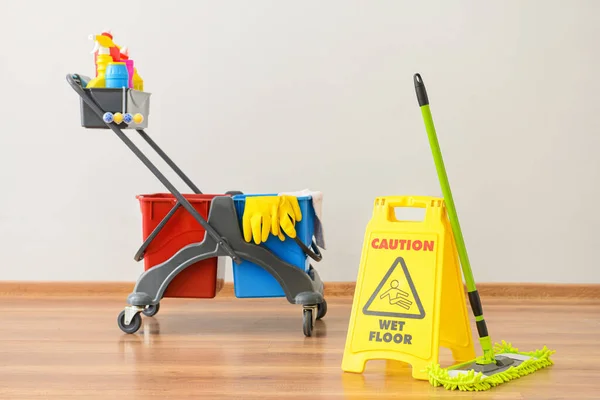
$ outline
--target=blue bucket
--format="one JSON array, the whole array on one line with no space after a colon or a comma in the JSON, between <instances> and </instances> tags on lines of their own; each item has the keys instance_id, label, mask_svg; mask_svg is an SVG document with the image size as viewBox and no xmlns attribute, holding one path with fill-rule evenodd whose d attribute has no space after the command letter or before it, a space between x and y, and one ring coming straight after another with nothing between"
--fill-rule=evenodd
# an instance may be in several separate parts
<instances>
[{"instance_id":1,"label":"blue bucket","mask_svg":"<svg viewBox=\"0 0 600 400\"><path fill-rule=\"evenodd\" d=\"M244 259L239 265L233 264L234 291L237 298L244 298L285 297L285 294L282 287L272 275L260 266ZM266 242L260 245L266 248L279 258L308 273L310 263L306 254L294 240L286 236L284 242L271 234ZM297 236L309 249L313 240L315 215L311 196L300 196L298 200L302 215L302 221L296 223ZM249 195L235 195L233 199L238 217L239 226L241 230L246 197L254 196L271 196L277 194L251 194Z\"/></svg>"},{"instance_id":2,"label":"blue bucket","mask_svg":"<svg viewBox=\"0 0 600 400\"><path fill-rule=\"evenodd\" d=\"M108 64L105 74L106 88L115 88L119 89L124 87L127 88L129 87L129 76L126 64L123 62L114 62Z\"/></svg>"}]
</instances>

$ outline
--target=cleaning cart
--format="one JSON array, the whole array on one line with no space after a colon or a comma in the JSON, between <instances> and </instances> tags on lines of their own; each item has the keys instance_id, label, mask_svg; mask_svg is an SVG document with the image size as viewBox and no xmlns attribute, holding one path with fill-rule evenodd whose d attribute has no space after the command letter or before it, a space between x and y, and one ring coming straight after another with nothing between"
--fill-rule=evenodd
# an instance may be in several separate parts
<instances>
[{"instance_id":1,"label":"cleaning cart","mask_svg":"<svg viewBox=\"0 0 600 400\"><path fill-rule=\"evenodd\" d=\"M302 306L304 336L312 336L315 320L325 317L327 306L323 293L324 285L311 262L320 262L322 256L312 237L314 212L310 203L310 197L299 197L299 202L304 217L297 227L298 235L293 239L288 238L282 243L275 237L260 245L246 242L242 236L241 223L246 195L239 191L233 191L222 194L203 194L198 188L149 136L144 129L148 125L149 93L129 88L86 88L85 82L88 78L75 74L67 74L66 80L80 97L82 127L90 129L111 129L170 192L137 196L142 209L144 242L133 259L145 262L145 270L138 279L133 291L127 298L127 305L118 317L118 326L125 333L134 334L141 326L141 314L152 316L158 312L163 297L211 298L216 296L222 287L223 277L223 260L230 257L234 266L234 284L237 297L285 297L289 303ZM172 184L128 137L123 130L136 131L161 157L192 190L193 194L182 194Z\"/></svg>"}]
</instances>

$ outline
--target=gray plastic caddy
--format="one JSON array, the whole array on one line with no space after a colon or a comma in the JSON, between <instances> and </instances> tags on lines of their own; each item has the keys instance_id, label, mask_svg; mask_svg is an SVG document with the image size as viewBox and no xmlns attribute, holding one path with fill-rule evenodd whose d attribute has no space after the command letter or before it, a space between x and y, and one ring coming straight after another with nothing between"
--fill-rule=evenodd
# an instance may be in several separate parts
<instances>
[{"instance_id":1,"label":"gray plastic caddy","mask_svg":"<svg viewBox=\"0 0 600 400\"><path fill-rule=\"evenodd\" d=\"M132 116L139 112L143 117L143 121L137 125L134 121L128 124L123 122L118 125L121 129L145 129L148 125L148 119L150 107L150 99L151 93L136 90L128 88L119 89L105 88L82 88L88 97L92 98L105 112L117 113L118 112L124 114L129 112ZM101 117L96 114L84 100L82 96L80 100L81 112L81 125L86 128L93 129L108 129L108 127Z\"/></svg>"}]
</instances>

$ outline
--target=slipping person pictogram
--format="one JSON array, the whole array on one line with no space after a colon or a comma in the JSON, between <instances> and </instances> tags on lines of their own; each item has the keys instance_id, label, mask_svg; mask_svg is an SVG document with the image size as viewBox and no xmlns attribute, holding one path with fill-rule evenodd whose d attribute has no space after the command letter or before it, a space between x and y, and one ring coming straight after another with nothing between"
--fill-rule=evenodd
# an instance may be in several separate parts
<instances>
[{"instance_id":1,"label":"slipping person pictogram","mask_svg":"<svg viewBox=\"0 0 600 400\"><path fill-rule=\"evenodd\" d=\"M384 317L422 319L425 317L425 312L414 283L406 265L402 257L397 257L369 298L363 308L363 314Z\"/></svg>"},{"instance_id":2,"label":"slipping person pictogram","mask_svg":"<svg viewBox=\"0 0 600 400\"><path fill-rule=\"evenodd\" d=\"M390 282L390 288L382 294L380 295L380 299L384 299L385 297L389 297L388 301L392 305L396 305L401 307L407 310L409 310L412 303L410 300L406 299L409 295L408 293L400 289L398 289L399 283L396 279ZM394 293L396 297L392 297L392 293Z\"/></svg>"}]
</instances>

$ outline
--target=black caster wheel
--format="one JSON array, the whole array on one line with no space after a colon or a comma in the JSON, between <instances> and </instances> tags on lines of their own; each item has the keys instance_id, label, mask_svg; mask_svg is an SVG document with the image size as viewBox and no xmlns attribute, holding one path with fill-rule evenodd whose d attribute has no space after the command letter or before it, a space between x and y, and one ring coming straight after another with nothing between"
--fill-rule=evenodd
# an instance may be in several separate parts
<instances>
[{"instance_id":1,"label":"black caster wheel","mask_svg":"<svg viewBox=\"0 0 600 400\"><path fill-rule=\"evenodd\" d=\"M155 304L157 305L148 305L142 312L145 316L150 317L151 317L157 314L160 308L160 303Z\"/></svg>"},{"instance_id":2,"label":"black caster wheel","mask_svg":"<svg viewBox=\"0 0 600 400\"><path fill-rule=\"evenodd\" d=\"M304 310L303 311L303 329L304 335L308 337L312 336L313 326L313 322L312 309L306 309Z\"/></svg>"},{"instance_id":3,"label":"black caster wheel","mask_svg":"<svg viewBox=\"0 0 600 400\"><path fill-rule=\"evenodd\" d=\"M125 325L125 312L126 311L122 310L118 317L118 325L121 330L126 333L132 334L138 331L141 326L142 321L139 313L136 313L132 320L131 320L129 325Z\"/></svg>"},{"instance_id":4,"label":"black caster wheel","mask_svg":"<svg viewBox=\"0 0 600 400\"><path fill-rule=\"evenodd\" d=\"M321 319L326 315L327 311L327 303L324 299L322 303L318 305L317 319Z\"/></svg>"}]
</instances>

